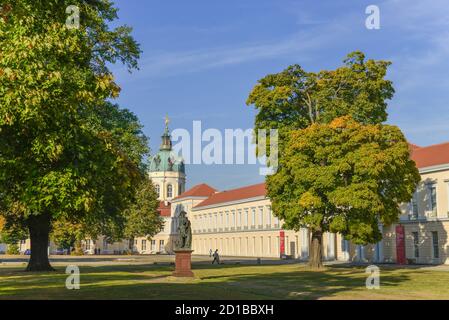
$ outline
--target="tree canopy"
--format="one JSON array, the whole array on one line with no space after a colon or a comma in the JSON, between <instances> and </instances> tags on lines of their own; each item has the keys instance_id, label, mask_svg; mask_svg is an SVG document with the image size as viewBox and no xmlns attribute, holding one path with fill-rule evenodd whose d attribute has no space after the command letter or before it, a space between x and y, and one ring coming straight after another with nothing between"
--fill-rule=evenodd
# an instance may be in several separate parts
<instances>
[{"instance_id":1,"label":"tree canopy","mask_svg":"<svg viewBox=\"0 0 449 320\"><path fill-rule=\"evenodd\" d=\"M410 200L420 178L414 162L410 159L409 146L401 131L395 126L378 124L372 125L363 125L348 116L334 119L330 124L314 124L305 129L292 131L277 173L267 178L268 195L272 201L273 210L285 221L285 227L297 230L305 226L325 232L339 232L347 239L360 244L374 243L381 240L378 223L389 225L396 222L400 213L399 204Z\"/></svg>"},{"instance_id":2,"label":"tree canopy","mask_svg":"<svg viewBox=\"0 0 449 320\"><path fill-rule=\"evenodd\" d=\"M253 104L257 110L255 129L279 129L279 165L276 173L266 178L268 195L272 202L274 214L283 219L284 227L297 230L305 226L312 232L309 264L316 269L321 266L322 232L337 232L357 244L375 243L381 239L378 224L388 225L398 220L399 204L410 200L420 178L414 162L410 158L408 143L398 127L381 124L387 120L387 101L394 97L393 83L385 78L390 61L367 60L362 52L356 51L347 56L342 67L332 70L324 70L317 73L304 71L299 65L292 65L280 73L267 75L259 81L250 94L246 104Z\"/></svg>"},{"instance_id":3,"label":"tree canopy","mask_svg":"<svg viewBox=\"0 0 449 320\"><path fill-rule=\"evenodd\" d=\"M61 219L74 223L80 222L89 227L92 234L113 234L125 219L123 213L135 199L135 193L144 178L142 159L148 151L147 143L136 117L128 111L120 109L108 101L118 96L120 89L108 67L112 63L121 62L130 70L136 68L140 52L139 46L130 35L131 29L125 25L112 29L109 23L117 18L117 10L109 0L58 0L54 1L34 0L6 1L0 23L0 211L8 224L28 228L31 239L31 258L27 270L47 270L51 268L48 262L47 251L48 236L53 222ZM66 27L66 9L71 4L80 8L80 25L79 29Z\"/></svg>"},{"instance_id":4,"label":"tree canopy","mask_svg":"<svg viewBox=\"0 0 449 320\"><path fill-rule=\"evenodd\" d=\"M328 123L337 117L349 115L361 123L371 124L384 122L387 118L387 101L393 97L394 89L391 81L385 78L388 67L391 63L387 61L366 60L364 53L356 51L349 54L344 60L344 65L334 70L323 70L319 72L307 72L299 64L292 65L279 73L268 75L259 80L250 93L247 101L247 105L254 105L257 111L255 122L255 132L259 129L279 129L280 147L282 149L286 140L285 136L289 130L305 128L314 123ZM266 143L270 143L269 138Z\"/></svg>"}]
</instances>

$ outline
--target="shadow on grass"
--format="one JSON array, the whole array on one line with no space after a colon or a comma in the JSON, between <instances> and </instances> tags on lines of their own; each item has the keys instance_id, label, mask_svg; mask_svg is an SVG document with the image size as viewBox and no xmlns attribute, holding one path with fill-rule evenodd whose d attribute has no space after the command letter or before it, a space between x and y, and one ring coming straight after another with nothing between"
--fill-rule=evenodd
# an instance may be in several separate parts
<instances>
[{"instance_id":1,"label":"shadow on grass","mask_svg":"<svg viewBox=\"0 0 449 320\"><path fill-rule=\"evenodd\" d=\"M362 291L366 292L365 283L367 275L362 267L330 267L323 271L308 271L303 266L295 265L282 266L256 265L194 265L193 270L197 278L187 279L171 277L173 266L145 265L81 266L81 290L67 290L65 286L66 276L64 267L57 267L54 273L26 273L22 271L10 269L0 269L0 299L172 299L176 300L205 299L309 299L330 298L344 292L358 293ZM410 276L400 273L382 275L382 287L388 288L395 287L408 280Z\"/></svg>"}]
</instances>

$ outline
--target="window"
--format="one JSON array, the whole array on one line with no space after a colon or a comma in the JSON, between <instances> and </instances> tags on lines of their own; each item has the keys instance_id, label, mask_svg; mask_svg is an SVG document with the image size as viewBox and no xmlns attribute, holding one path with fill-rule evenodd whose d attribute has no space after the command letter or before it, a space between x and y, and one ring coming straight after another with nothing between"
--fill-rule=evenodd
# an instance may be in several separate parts
<instances>
[{"instance_id":1,"label":"window","mask_svg":"<svg viewBox=\"0 0 449 320\"><path fill-rule=\"evenodd\" d=\"M220 212L220 227L222 228L224 223L223 212Z\"/></svg>"},{"instance_id":2,"label":"window","mask_svg":"<svg viewBox=\"0 0 449 320\"><path fill-rule=\"evenodd\" d=\"M211 229L212 227L212 215L210 212L208 215L208 229Z\"/></svg>"},{"instance_id":3,"label":"window","mask_svg":"<svg viewBox=\"0 0 449 320\"><path fill-rule=\"evenodd\" d=\"M255 226L256 222L256 211L254 207L252 210L252 224L250 225Z\"/></svg>"},{"instance_id":4,"label":"window","mask_svg":"<svg viewBox=\"0 0 449 320\"><path fill-rule=\"evenodd\" d=\"M436 188L436 184L431 184L430 186L429 184L429 189L430 207L433 216L436 216L437 212L437 199Z\"/></svg>"},{"instance_id":5,"label":"window","mask_svg":"<svg viewBox=\"0 0 449 320\"><path fill-rule=\"evenodd\" d=\"M414 256L415 258L419 258L419 236L418 232L412 232L413 242L414 252Z\"/></svg>"},{"instance_id":6,"label":"window","mask_svg":"<svg viewBox=\"0 0 449 320\"><path fill-rule=\"evenodd\" d=\"M170 183L167 187L167 198L172 198L173 196L173 187Z\"/></svg>"},{"instance_id":7,"label":"window","mask_svg":"<svg viewBox=\"0 0 449 320\"><path fill-rule=\"evenodd\" d=\"M267 206L267 226L268 224L271 228L271 207L269 206Z\"/></svg>"},{"instance_id":8,"label":"window","mask_svg":"<svg viewBox=\"0 0 449 320\"><path fill-rule=\"evenodd\" d=\"M249 225L249 216L248 209L245 209L245 226L248 227Z\"/></svg>"},{"instance_id":9,"label":"window","mask_svg":"<svg viewBox=\"0 0 449 320\"><path fill-rule=\"evenodd\" d=\"M183 192L183 185L180 183L178 186L178 195L181 195Z\"/></svg>"},{"instance_id":10,"label":"window","mask_svg":"<svg viewBox=\"0 0 449 320\"><path fill-rule=\"evenodd\" d=\"M235 229L236 223L236 215L234 210L232 210L232 221L233 225L232 225Z\"/></svg>"},{"instance_id":11,"label":"window","mask_svg":"<svg viewBox=\"0 0 449 320\"><path fill-rule=\"evenodd\" d=\"M19 245L19 251L22 251L22 246L25 244L25 240L20 240Z\"/></svg>"},{"instance_id":12,"label":"window","mask_svg":"<svg viewBox=\"0 0 449 320\"><path fill-rule=\"evenodd\" d=\"M253 251L253 255L255 256L257 255L256 248L256 237L253 237L253 245L252 247Z\"/></svg>"},{"instance_id":13,"label":"window","mask_svg":"<svg viewBox=\"0 0 449 320\"><path fill-rule=\"evenodd\" d=\"M415 192L412 199L412 217L413 219L417 219L418 217L418 208L417 193Z\"/></svg>"},{"instance_id":14,"label":"window","mask_svg":"<svg viewBox=\"0 0 449 320\"><path fill-rule=\"evenodd\" d=\"M278 228L279 228L279 218L277 217L274 218L275 223L275 227Z\"/></svg>"},{"instance_id":15,"label":"window","mask_svg":"<svg viewBox=\"0 0 449 320\"><path fill-rule=\"evenodd\" d=\"M241 227L242 225L242 211L240 210L238 210L238 227Z\"/></svg>"},{"instance_id":16,"label":"window","mask_svg":"<svg viewBox=\"0 0 449 320\"><path fill-rule=\"evenodd\" d=\"M151 240L150 244L151 248L151 251L155 251L156 249L156 240Z\"/></svg>"},{"instance_id":17,"label":"window","mask_svg":"<svg viewBox=\"0 0 449 320\"><path fill-rule=\"evenodd\" d=\"M226 211L226 225L225 225L227 229L229 226L229 213L230 212Z\"/></svg>"},{"instance_id":18,"label":"window","mask_svg":"<svg viewBox=\"0 0 449 320\"><path fill-rule=\"evenodd\" d=\"M142 251L146 251L146 240L142 240L141 245L142 243Z\"/></svg>"},{"instance_id":19,"label":"window","mask_svg":"<svg viewBox=\"0 0 449 320\"><path fill-rule=\"evenodd\" d=\"M156 185L155 188L156 192L159 198L160 196L160 185Z\"/></svg>"},{"instance_id":20,"label":"window","mask_svg":"<svg viewBox=\"0 0 449 320\"><path fill-rule=\"evenodd\" d=\"M433 256L435 258L439 258L439 253L438 236L438 232L434 231L433 233L432 231L432 238Z\"/></svg>"},{"instance_id":21,"label":"window","mask_svg":"<svg viewBox=\"0 0 449 320\"><path fill-rule=\"evenodd\" d=\"M263 216L264 211L263 213L263 207L260 207L259 210L259 225L262 226L263 224L263 219L264 221Z\"/></svg>"},{"instance_id":22,"label":"window","mask_svg":"<svg viewBox=\"0 0 449 320\"><path fill-rule=\"evenodd\" d=\"M447 189L447 200L448 198L447 208L448 212L447 210L447 215L449 218L449 181L446 181Z\"/></svg>"},{"instance_id":23,"label":"window","mask_svg":"<svg viewBox=\"0 0 449 320\"><path fill-rule=\"evenodd\" d=\"M159 243L159 249L160 251L164 251L165 247L164 249L164 240L160 240Z\"/></svg>"},{"instance_id":24,"label":"window","mask_svg":"<svg viewBox=\"0 0 449 320\"><path fill-rule=\"evenodd\" d=\"M106 250L108 249L108 242L106 238L104 238L103 241L103 249Z\"/></svg>"},{"instance_id":25,"label":"window","mask_svg":"<svg viewBox=\"0 0 449 320\"><path fill-rule=\"evenodd\" d=\"M268 239L268 254L271 254L271 236L269 236Z\"/></svg>"}]
</instances>

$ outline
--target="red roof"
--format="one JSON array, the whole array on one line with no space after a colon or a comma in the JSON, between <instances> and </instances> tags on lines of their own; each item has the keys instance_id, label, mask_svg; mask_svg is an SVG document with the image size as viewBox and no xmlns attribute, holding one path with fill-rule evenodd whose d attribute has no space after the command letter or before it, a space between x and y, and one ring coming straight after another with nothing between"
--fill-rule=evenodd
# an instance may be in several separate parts
<instances>
[{"instance_id":1,"label":"red roof","mask_svg":"<svg viewBox=\"0 0 449 320\"><path fill-rule=\"evenodd\" d=\"M217 190L212 187L208 185L203 183L203 184L196 185L190 189L180 195L173 200L184 198L191 197L208 197L217 192Z\"/></svg>"},{"instance_id":2,"label":"red roof","mask_svg":"<svg viewBox=\"0 0 449 320\"><path fill-rule=\"evenodd\" d=\"M266 196L266 192L265 183L259 183L261 184L252 185L230 190L221 192L215 193L205 200L198 204L195 208L207 206L222 203L240 200L262 196Z\"/></svg>"},{"instance_id":3,"label":"red roof","mask_svg":"<svg viewBox=\"0 0 449 320\"><path fill-rule=\"evenodd\" d=\"M164 201L160 201L159 206L157 210L159 211L160 215L166 217L170 217L171 215L171 205L168 201L166 205Z\"/></svg>"},{"instance_id":4,"label":"red roof","mask_svg":"<svg viewBox=\"0 0 449 320\"><path fill-rule=\"evenodd\" d=\"M223 203L258 197L267 195L265 183L259 183L261 184L252 185L226 191L220 192L216 192L216 190L205 184L201 184L194 187L179 196L176 199L192 196L202 196L209 197L194 207L198 208ZM449 164L449 142L426 147L422 147L409 143L411 151L411 158L415 161L418 168L422 168L445 164Z\"/></svg>"},{"instance_id":5,"label":"red roof","mask_svg":"<svg viewBox=\"0 0 449 320\"><path fill-rule=\"evenodd\" d=\"M449 164L449 142L445 142L447 143L438 144L425 147L419 147L413 148L411 157L415 162L418 168L422 168L439 165L445 164Z\"/></svg>"}]
</instances>

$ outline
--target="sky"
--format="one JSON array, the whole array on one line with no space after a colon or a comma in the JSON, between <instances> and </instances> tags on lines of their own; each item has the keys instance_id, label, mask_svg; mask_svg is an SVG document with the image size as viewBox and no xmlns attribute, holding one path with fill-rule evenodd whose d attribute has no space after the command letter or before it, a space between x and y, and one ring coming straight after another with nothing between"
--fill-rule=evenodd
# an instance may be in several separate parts
<instances>
[{"instance_id":1,"label":"sky","mask_svg":"<svg viewBox=\"0 0 449 320\"><path fill-rule=\"evenodd\" d=\"M113 24L133 26L133 35L143 51L139 64L140 70L129 73L122 65L113 65L112 70L122 90L117 102L137 115L144 126L144 132L149 138L153 154L158 151L166 114L170 119L170 129L182 128L192 131L193 121L201 121L203 130L213 128L220 130L253 128L255 109L245 103L249 93L258 80L268 74L280 72L289 65L298 64L308 71L338 68L348 53L357 50L363 51L368 58L393 61L387 77L393 81L396 92L388 107L389 123L400 127L410 142L423 146L449 141L449 8L446 0L322 0L318 1L302 0L291 1L285 0L230 0L226 1L196 0L189 1L115 0L120 19ZM206 183L221 190L262 182L265 178L259 174L260 165L207 165L192 164L186 166L187 188L199 183ZM380 10L380 30L368 30L364 24L368 16L365 11L368 5L377 5Z\"/></svg>"}]
</instances>

